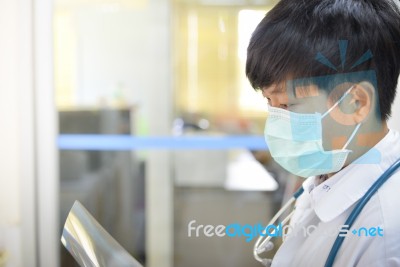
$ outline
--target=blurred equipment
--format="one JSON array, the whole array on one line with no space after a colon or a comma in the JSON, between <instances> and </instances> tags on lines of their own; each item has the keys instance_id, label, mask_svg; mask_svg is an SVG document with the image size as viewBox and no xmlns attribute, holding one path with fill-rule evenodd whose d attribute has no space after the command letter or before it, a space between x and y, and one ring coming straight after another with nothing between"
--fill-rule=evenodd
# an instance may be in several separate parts
<instances>
[{"instance_id":1,"label":"blurred equipment","mask_svg":"<svg viewBox=\"0 0 400 267\"><path fill-rule=\"evenodd\" d=\"M144 259L144 227L145 223L144 200L144 164L138 158L135 151L126 151L71 150L59 150L60 166L60 223L65 221L69 211L75 200L79 200L99 222L129 253L140 259ZM107 134L116 135L120 134L129 135L134 135L134 109L129 108L113 109L103 108L105 109L75 109L59 111L59 124L60 134ZM76 266L69 254L62 248L61 253L61 266L69 267ZM60 234L64 225L59 224Z\"/></svg>"}]
</instances>

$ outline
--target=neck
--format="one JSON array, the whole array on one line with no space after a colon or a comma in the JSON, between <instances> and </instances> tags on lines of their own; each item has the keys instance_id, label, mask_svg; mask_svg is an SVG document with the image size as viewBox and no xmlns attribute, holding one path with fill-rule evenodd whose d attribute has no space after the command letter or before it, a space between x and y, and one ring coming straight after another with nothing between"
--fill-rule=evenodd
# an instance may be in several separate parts
<instances>
[{"instance_id":1,"label":"neck","mask_svg":"<svg viewBox=\"0 0 400 267\"><path fill-rule=\"evenodd\" d=\"M342 169L349 165L350 164L364 154L378 143L386 136L389 131L388 127L386 122L381 122L381 131L377 132L370 133L358 134L356 138L357 142L355 142L348 148L354 152L350 153L343 168ZM337 173L330 173L325 175L326 179L325 180L330 178L331 177Z\"/></svg>"},{"instance_id":2,"label":"neck","mask_svg":"<svg viewBox=\"0 0 400 267\"><path fill-rule=\"evenodd\" d=\"M389 131L388 127L386 122L382 122L382 130L378 132L369 134L361 134L359 135L359 139L357 143L358 146L367 148L365 151L365 152L369 150L369 149L373 147L378 143L386 136Z\"/></svg>"}]
</instances>

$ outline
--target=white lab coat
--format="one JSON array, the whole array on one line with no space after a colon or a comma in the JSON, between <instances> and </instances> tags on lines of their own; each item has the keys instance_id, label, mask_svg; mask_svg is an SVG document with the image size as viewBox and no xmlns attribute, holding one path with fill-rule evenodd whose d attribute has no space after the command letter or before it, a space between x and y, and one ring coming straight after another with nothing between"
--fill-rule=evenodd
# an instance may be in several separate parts
<instances>
[{"instance_id":1,"label":"white lab coat","mask_svg":"<svg viewBox=\"0 0 400 267\"><path fill-rule=\"evenodd\" d=\"M374 147L381 153L381 159L379 163L371 164L351 164L318 186L314 186L314 177L308 178L303 184L304 192L296 202L296 209L291 221L292 231L287 237L273 258L272 267L285 267L289 266L302 267L319 267L324 265L340 228L344 223L357 202L380 176L386 170L400 157L400 136L398 132L392 130ZM382 266L389 267L400 266L400 171L397 171L378 191L370 200L359 215L350 231L354 229L358 230L362 227L368 228L382 229L380 237L376 230L375 236L365 236L365 231L361 230L360 235L349 232L344 241L335 259L334 266L339 267L355 266L360 267L378 267ZM313 227L309 227L310 235L304 234L303 229L310 225L315 225L315 231L311 231Z\"/></svg>"}]
</instances>

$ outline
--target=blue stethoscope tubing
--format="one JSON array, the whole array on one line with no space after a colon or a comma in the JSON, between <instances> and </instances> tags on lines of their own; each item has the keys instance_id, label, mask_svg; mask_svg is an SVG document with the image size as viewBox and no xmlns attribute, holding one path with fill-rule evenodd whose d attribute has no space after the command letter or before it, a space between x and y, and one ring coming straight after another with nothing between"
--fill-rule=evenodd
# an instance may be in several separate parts
<instances>
[{"instance_id":1,"label":"blue stethoscope tubing","mask_svg":"<svg viewBox=\"0 0 400 267\"><path fill-rule=\"evenodd\" d=\"M360 214L362 210L366 205L371 198L378 190L393 174L400 166L400 158L395 163L388 168L378 179L369 189L357 204L347 219L344 225L345 225L350 229L357 218ZM333 245L329 254L326 262L324 266L327 267L332 267L337 254L344 240L345 235L338 235Z\"/></svg>"}]
</instances>

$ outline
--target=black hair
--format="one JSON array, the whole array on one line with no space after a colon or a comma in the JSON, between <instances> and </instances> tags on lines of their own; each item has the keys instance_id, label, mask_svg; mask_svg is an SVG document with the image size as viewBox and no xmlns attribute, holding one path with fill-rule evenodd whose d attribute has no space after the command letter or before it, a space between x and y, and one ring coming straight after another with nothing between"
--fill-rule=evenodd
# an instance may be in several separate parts
<instances>
[{"instance_id":1,"label":"black hair","mask_svg":"<svg viewBox=\"0 0 400 267\"><path fill-rule=\"evenodd\" d=\"M399 0L281 0L274 8L269 11L254 31L249 44L247 53L246 74L253 88L258 89L283 82L288 79L322 76L343 73L374 70L376 74L379 105L381 118L385 120L390 116L392 104L396 94L396 90L400 69L400 21ZM340 40L346 40L347 50L345 67L341 68L342 59L339 47ZM331 67L317 61L316 57L322 55L332 63ZM372 58L353 66L365 53L371 55Z\"/></svg>"}]
</instances>

